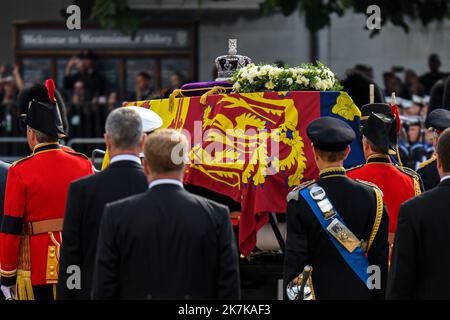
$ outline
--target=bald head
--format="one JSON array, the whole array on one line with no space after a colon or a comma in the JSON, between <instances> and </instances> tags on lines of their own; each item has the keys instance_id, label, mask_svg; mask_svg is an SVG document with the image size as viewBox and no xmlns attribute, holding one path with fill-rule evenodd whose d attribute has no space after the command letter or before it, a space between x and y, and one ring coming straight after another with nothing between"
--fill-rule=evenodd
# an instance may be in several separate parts
<instances>
[{"instance_id":1,"label":"bald head","mask_svg":"<svg viewBox=\"0 0 450 320\"><path fill-rule=\"evenodd\" d=\"M184 170L184 166L187 160L188 154L188 145L187 138L181 133L172 129L160 129L147 136L145 143L144 151L147 169L153 176L158 175L168 175L166 174L182 175Z\"/></svg>"}]
</instances>

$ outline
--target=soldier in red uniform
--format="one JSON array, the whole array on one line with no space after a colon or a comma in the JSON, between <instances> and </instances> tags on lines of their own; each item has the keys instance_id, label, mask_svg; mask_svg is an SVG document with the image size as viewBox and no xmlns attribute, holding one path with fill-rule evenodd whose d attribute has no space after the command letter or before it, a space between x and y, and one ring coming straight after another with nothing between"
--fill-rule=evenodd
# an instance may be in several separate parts
<instances>
[{"instance_id":1,"label":"soldier in red uniform","mask_svg":"<svg viewBox=\"0 0 450 320\"><path fill-rule=\"evenodd\" d=\"M420 194L422 189L419 175L411 169L398 166L393 164L389 156L389 152L392 140L392 133L395 127L395 119L383 113L371 113L362 129L362 138L364 154L366 159L367 164L347 170L347 175L351 178L370 182L376 185L382 190L384 201L388 210L390 224L389 227L389 242L392 244L397 224L397 218L399 210L401 204L415 196Z\"/></svg>"},{"instance_id":2,"label":"soldier in red uniform","mask_svg":"<svg viewBox=\"0 0 450 320\"><path fill-rule=\"evenodd\" d=\"M27 138L32 154L24 159L16 161L9 170L6 188L4 212L0 236L0 280L2 293L8 299L29 299L53 299L54 286L58 279L59 248L61 243L61 233L68 189L71 182L79 178L93 173L93 168L87 157L68 148L61 147L58 140L66 135L54 95L54 85L52 80L47 80L46 86L36 85L23 91L21 95L29 98L20 100L29 105L25 119L27 127Z\"/></svg>"}]
</instances>

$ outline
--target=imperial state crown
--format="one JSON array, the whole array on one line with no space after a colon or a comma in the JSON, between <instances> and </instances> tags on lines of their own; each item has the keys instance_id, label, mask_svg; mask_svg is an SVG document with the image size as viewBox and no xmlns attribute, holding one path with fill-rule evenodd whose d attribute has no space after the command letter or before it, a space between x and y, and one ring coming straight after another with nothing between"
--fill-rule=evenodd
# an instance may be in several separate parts
<instances>
[{"instance_id":1,"label":"imperial state crown","mask_svg":"<svg viewBox=\"0 0 450 320\"><path fill-rule=\"evenodd\" d=\"M229 45L228 55L220 56L215 59L215 63L218 71L218 76L215 81L225 81L230 79L234 72L240 68L245 66L251 63L251 59L249 57L240 55L237 54L237 39L229 39L228 43Z\"/></svg>"}]
</instances>

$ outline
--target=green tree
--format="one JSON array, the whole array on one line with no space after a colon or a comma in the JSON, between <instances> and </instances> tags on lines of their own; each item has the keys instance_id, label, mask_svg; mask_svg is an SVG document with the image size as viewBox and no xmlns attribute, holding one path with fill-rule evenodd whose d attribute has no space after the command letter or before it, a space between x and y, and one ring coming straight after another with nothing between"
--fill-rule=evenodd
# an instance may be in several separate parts
<instances>
[{"instance_id":1,"label":"green tree","mask_svg":"<svg viewBox=\"0 0 450 320\"><path fill-rule=\"evenodd\" d=\"M102 27L106 28L115 29L121 31L126 34L134 35L138 29L139 23L139 17L137 13L129 8L127 0L95 0L94 4L91 11L91 18L98 19Z\"/></svg>"},{"instance_id":2,"label":"green tree","mask_svg":"<svg viewBox=\"0 0 450 320\"><path fill-rule=\"evenodd\" d=\"M425 26L434 21L441 21L445 19L450 19L450 0L266 0L261 5L261 11L263 15L268 15L280 10L286 17L296 12L305 14L305 22L307 27L310 31L315 32L323 28L331 25L331 16L334 14L341 16L350 11L361 14L366 14L367 8L371 5L376 5L380 7L381 13L381 27L389 22L396 26L403 28L405 32L409 32L409 25L410 21L418 20ZM376 29L371 32L371 37L381 31Z\"/></svg>"},{"instance_id":3,"label":"green tree","mask_svg":"<svg viewBox=\"0 0 450 320\"><path fill-rule=\"evenodd\" d=\"M425 26L434 21L441 21L445 19L450 19L450 0L265 0L260 7L261 15L269 15L280 11L286 16L296 13L304 14L307 28L313 33L323 28L331 25L331 18L333 14L342 16L347 12L353 12L366 15L367 6L374 5L379 6L381 10L382 26L389 22L396 26L403 28L405 32L409 32L409 25L410 21L418 20ZM138 28L140 17L137 13L129 8L128 4L128 0L95 0L91 13L91 17L99 20L102 26L106 28L112 28L120 30L128 34L133 34ZM381 31L376 29L371 32L371 37ZM206 0L197 0L200 7ZM157 0L162 4L165 0ZM364 24L361 28L365 28Z\"/></svg>"}]
</instances>

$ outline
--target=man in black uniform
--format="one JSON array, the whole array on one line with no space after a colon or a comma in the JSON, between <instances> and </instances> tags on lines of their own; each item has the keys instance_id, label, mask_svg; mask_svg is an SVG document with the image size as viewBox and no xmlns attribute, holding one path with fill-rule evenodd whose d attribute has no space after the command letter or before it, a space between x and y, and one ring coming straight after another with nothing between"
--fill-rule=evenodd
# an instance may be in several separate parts
<instances>
[{"instance_id":1,"label":"man in black uniform","mask_svg":"<svg viewBox=\"0 0 450 320\"><path fill-rule=\"evenodd\" d=\"M438 185L440 181L440 177L437 168L436 160L436 156L434 154L430 159L420 164L417 172L421 177L424 184L425 191L431 189ZM431 112L427 118L426 123L426 127L430 130L434 131L435 135L436 135L434 144L436 145L436 143L439 138L440 133L444 130L450 127L450 111L443 109L436 109Z\"/></svg>"},{"instance_id":2,"label":"man in black uniform","mask_svg":"<svg viewBox=\"0 0 450 320\"><path fill-rule=\"evenodd\" d=\"M383 204L381 192L376 186L368 183L349 179L346 175L343 163L349 152L349 144L355 139L355 133L347 124L340 120L328 117L322 117L312 122L307 129L307 133L312 143L316 163L320 171L320 180L307 182L294 189L288 196L287 221L287 235L284 272L285 288L289 289L291 281L300 274L306 265L311 265L313 269L309 284L313 297L320 300L327 299L383 299L387 277L388 259L388 216ZM378 284L373 288L366 279L369 265L377 269Z\"/></svg>"},{"instance_id":3,"label":"man in black uniform","mask_svg":"<svg viewBox=\"0 0 450 320\"><path fill-rule=\"evenodd\" d=\"M448 200L450 196L450 129L446 129L441 135L437 144L437 168L441 178L438 186L407 202L402 205L399 214L397 232L395 239L392 262L389 274L389 280L387 294L387 299L430 299L435 300L450 299L450 279L448 275L450 268L450 256L444 246L450 242L450 234L449 230L450 220L450 209L448 205Z\"/></svg>"},{"instance_id":4,"label":"man in black uniform","mask_svg":"<svg viewBox=\"0 0 450 320\"><path fill-rule=\"evenodd\" d=\"M238 255L231 225L228 209L224 206L207 199L188 193L183 187L184 158L188 140L180 133L172 129L161 129L146 137L144 169L150 182L148 192L106 205L100 229L94 275L92 295L94 299L239 299L240 289ZM181 155L175 152L178 148Z\"/></svg>"}]
</instances>

